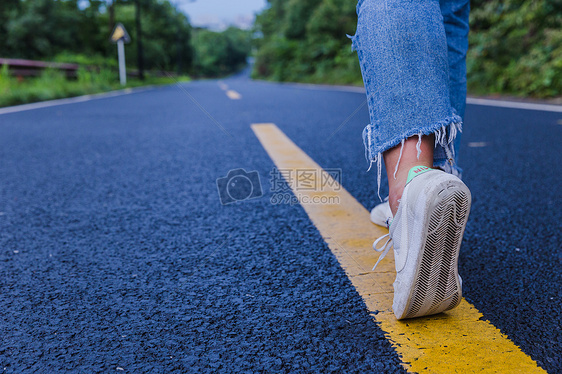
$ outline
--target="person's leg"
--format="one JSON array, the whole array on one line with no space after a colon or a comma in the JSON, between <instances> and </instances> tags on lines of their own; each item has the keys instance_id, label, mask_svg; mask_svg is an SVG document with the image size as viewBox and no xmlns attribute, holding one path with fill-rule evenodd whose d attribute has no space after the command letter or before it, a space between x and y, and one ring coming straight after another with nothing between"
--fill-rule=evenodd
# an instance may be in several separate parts
<instances>
[{"instance_id":1,"label":"person's leg","mask_svg":"<svg viewBox=\"0 0 562 374\"><path fill-rule=\"evenodd\" d=\"M383 153L384 160L387 171L389 183L389 202L392 214L395 215L398 207L398 202L401 196L407 178L408 170L413 167L419 165L431 167L436 167L460 177L463 171L458 166L458 151L461 135L459 131L453 142L452 152L455 163L449 162L446 150L442 145L435 145L433 136L422 137L422 151L418 160L412 156L416 153L415 147L417 138L410 138L405 141L404 147L395 147ZM440 0L440 5L446 36L448 55L449 77L449 92L451 105L458 115L464 118L466 103L466 55L468 47L469 18L470 0ZM404 161L400 159L400 151L403 151ZM396 168L401 160L403 165Z\"/></svg>"},{"instance_id":2,"label":"person's leg","mask_svg":"<svg viewBox=\"0 0 562 374\"><path fill-rule=\"evenodd\" d=\"M358 17L357 33L353 38L353 48L357 50L367 93L371 123L363 130L367 156L371 162L377 162L379 189L381 164L384 156L389 184L391 210L394 214L405 183L409 168L416 165L433 166L433 151L435 143L448 153L450 163L454 163L451 143L461 128L461 119L452 107L450 98L447 42L439 0L412 1L408 0L360 0L357 7Z\"/></svg>"},{"instance_id":3,"label":"person's leg","mask_svg":"<svg viewBox=\"0 0 562 374\"><path fill-rule=\"evenodd\" d=\"M454 168L454 151L451 144L461 129L461 118L451 105L447 42L439 0L360 0L358 6L358 26L352 45L357 50L367 93L371 122L363 132L367 156L372 163L377 163L377 180L380 189L381 164L384 156L390 187L390 204L394 218L389 228L389 235L393 245L397 275L394 284L393 310L398 319L434 314L453 308L460 302L462 295L461 281L457 269L457 259L470 208L470 190L455 176L432 168L434 160L434 146L443 147L448 163ZM388 241L382 248L377 248L380 238L374 244L374 249L384 251L379 260L389 251Z\"/></svg>"},{"instance_id":4,"label":"person's leg","mask_svg":"<svg viewBox=\"0 0 562 374\"><path fill-rule=\"evenodd\" d=\"M470 5L469 0L440 0L440 6L443 18L448 50L449 80L450 102L456 113L464 119L466 103L467 88L466 79L466 56L468 48L469 19ZM434 155L434 166L442 169L445 171L461 177L463 171L457 166L452 166L447 160L447 156L444 148L438 145L435 150ZM455 160L455 165L458 165L458 153L461 137L459 132L454 141L453 153Z\"/></svg>"},{"instance_id":5,"label":"person's leg","mask_svg":"<svg viewBox=\"0 0 562 374\"><path fill-rule=\"evenodd\" d=\"M469 18L470 4L469 0L440 0L440 5L446 36L448 54L450 103L455 112L464 119L466 103L466 57L468 46ZM380 226L388 225L389 219L396 213L397 201L401 194L401 187L405 182L404 172L399 174L395 182L390 177L389 200L376 206L371 213L372 221ZM459 132L453 142L452 152L454 160L453 164L448 161L447 153L444 147L437 144L433 153L433 166L457 176L461 178L462 170L458 165L458 151L462 134ZM385 154L385 163L392 171L396 164L397 157L387 158ZM427 157L423 157L418 164L427 166ZM394 155L399 155L397 148L390 149ZM431 144L431 139L425 139L421 141ZM388 209L390 202L392 202L392 212ZM412 139L407 142L412 143Z\"/></svg>"}]
</instances>

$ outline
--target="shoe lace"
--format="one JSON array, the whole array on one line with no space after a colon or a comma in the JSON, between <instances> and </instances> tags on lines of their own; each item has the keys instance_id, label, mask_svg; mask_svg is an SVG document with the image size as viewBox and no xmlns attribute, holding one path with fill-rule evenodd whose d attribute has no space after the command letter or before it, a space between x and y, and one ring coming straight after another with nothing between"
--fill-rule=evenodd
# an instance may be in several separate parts
<instances>
[{"instance_id":1,"label":"shoe lace","mask_svg":"<svg viewBox=\"0 0 562 374\"><path fill-rule=\"evenodd\" d=\"M382 252L372 269L374 271L377 266L383 258L387 255L389 251L392 246L392 238L390 237L390 233L388 233L378 238L373 244L373 249L378 252ZM384 243L382 247L378 248L377 249L377 245L385 238L387 238L386 242Z\"/></svg>"}]
</instances>

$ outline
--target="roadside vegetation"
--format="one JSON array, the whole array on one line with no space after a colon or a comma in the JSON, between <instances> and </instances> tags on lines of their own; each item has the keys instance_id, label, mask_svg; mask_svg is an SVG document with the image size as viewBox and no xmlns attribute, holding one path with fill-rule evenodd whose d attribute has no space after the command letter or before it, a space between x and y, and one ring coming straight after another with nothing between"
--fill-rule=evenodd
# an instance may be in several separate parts
<instances>
[{"instance_id":1,"label":"roadside vegetation","mask_svg":"<svg viewBox=\"0 0 562 374\"><path fill-rule=\"evenodd\" d=\"M253 77L280 81L294 81L314 83L345 84L361 84L362 80L356 55L351 49L351 42L345 34L354 35L356 26L355 2L346 0L268 0L269 7L256 17L255 27L256 33L259 37L255 42L257 49Z\"/></svg>"},{"instance_id":2,"label":"roadside vegetation","mask_svg":"<svg viewBox=\"0 0 562 374\"><path fill-rule=\"evenodd\" d=\"M126 86L120 85L118 76L114 71L106 69L98 71L89 71L81 67L77 73L77 79L70 80L66 78L65 74L57 70L51 69L45 69L39 77L26 79L19 79L10 75L5 65L0 70L0 107L15 105L48 100L107 92L108 91L150 85L161 85L189 81L189 76L158 77L147 74L144 80L128 78Z\"/></svg>"},{"instance_id":3,"label":"roadside vegetation","mask_svg":"<svg viewBox=\"0 0 562 374\"><path fill-rule=\"evenodd\" d=\"M216 32L204 29L196 29L193 31L192 44L194 51L193 67L192 71L195 76L212 77L216 77L230 74L239 70L246 66L248 57L252 49L251 32L231 27L222 32Z\"/></svg>"},{"instance_id":4,"label":"roadside vegetation","mask_svg":"<svg viewBox=\"0 0 562 374\"><path fill-rule=\"evenodd\" d=\"M236 72L244 66L251 50L251 32L233 28L220 32L192 28L186 15L177 9L173 2L166 0L91 0L87 1L71 0L0 0L0 57L80 64L76 78L69 79L62 73L52 69L43 71L39 77L14 76L3 66L0 72L0 106L11 105L101 92L122 88L118 79L117 47L108 40L115 24L120 21L125 27L133 41L125 47L127 68L129 72L138 70L138 34L136 18L137 10L135 4L139 4L142 35L142 51L145 80L129 77L126 87L159 84L168 84L191 77L219 77Z\"/></svg>"},{"instance_id":5,"label":"roadside vegetation","mask_svg":"<svg viewBox=\"0 0 562 374\"><path fill-rule=\"evenodd\" d=\"M467 62L469 91L480 94L493 94L497 93L544 98L562 96L562 2L549 0L527 0L523 1L507 0L472 0L470 45Z\"/></svg>"},{"instance_id":6,"label":"roadside vegetation","mask_svg":"<svg viewBox=\"0 0 562 374\"><path fill-rule=\"evenodd\" d=\"M482 95L503 94L526 97L548 98L562 96L562 2L550 0L472 0L470 25L469 50L467 62L469 92ZM293 81L322 83L361 84L362 80L355 53L351 51L351 41L345 36L355 34L356 24L355 1L339 0L268 0L269 7L258 16L254 27L259 38L255 44L257 48L256 59L253 77L279 81Z\"/></svg>"}]
</instances>

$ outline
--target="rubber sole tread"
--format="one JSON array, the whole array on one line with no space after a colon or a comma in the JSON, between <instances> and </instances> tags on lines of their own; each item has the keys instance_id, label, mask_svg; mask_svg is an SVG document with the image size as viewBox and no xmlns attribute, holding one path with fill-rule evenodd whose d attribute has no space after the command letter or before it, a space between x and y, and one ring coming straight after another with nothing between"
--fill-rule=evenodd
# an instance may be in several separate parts
<instances>
[{"instance_id":1,"label":"rubber sole tread","mask_svg":"<svg viewBox=\"0 0 562 374\"><path fill-rule=\"evenodd\" d=\"M404 318L411 318L423 315L430 315L452 309L460 303L462 296L462 291L459 287L457 269L458 253L470 207L469 197L465 192L452 186L447 187L456 189L452 191L444 191L450 195L446 197L434 208L429 220L428 232L423 250L422 257L410 303Z\"/></svg>"}]
</instances>

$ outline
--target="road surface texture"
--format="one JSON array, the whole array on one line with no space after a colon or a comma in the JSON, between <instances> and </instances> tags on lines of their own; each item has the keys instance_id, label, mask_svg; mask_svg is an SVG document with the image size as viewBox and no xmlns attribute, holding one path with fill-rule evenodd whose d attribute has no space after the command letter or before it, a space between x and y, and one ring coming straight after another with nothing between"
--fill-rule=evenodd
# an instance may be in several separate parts
<instances>
[{"instance_id":1,"label":"road surface texture","mask_svg":"<svg viewBox=\"0 0 562 374\"><path fill-rule=\"evenodd\" d=\"M255 123L274 123L321 167L342 169L342 185L368 210L377 203L375 171L368 171L360 132L369 121L364 94L350 90L251 81L242 75L219 81L199 81L75 103L0 114L0 356L0 373L217 372L404 373L401 360L302 207L297 204L272 204L272 181L273 163L249 126ZM473 205L458 263L466 297L497 328L549 373L562 373L561 176L562 113L468 104L460 157L465 181L473 193ZM239 168L258 173L263 196L222 206L216 180Z\"/></svg>"}]
</instances>

